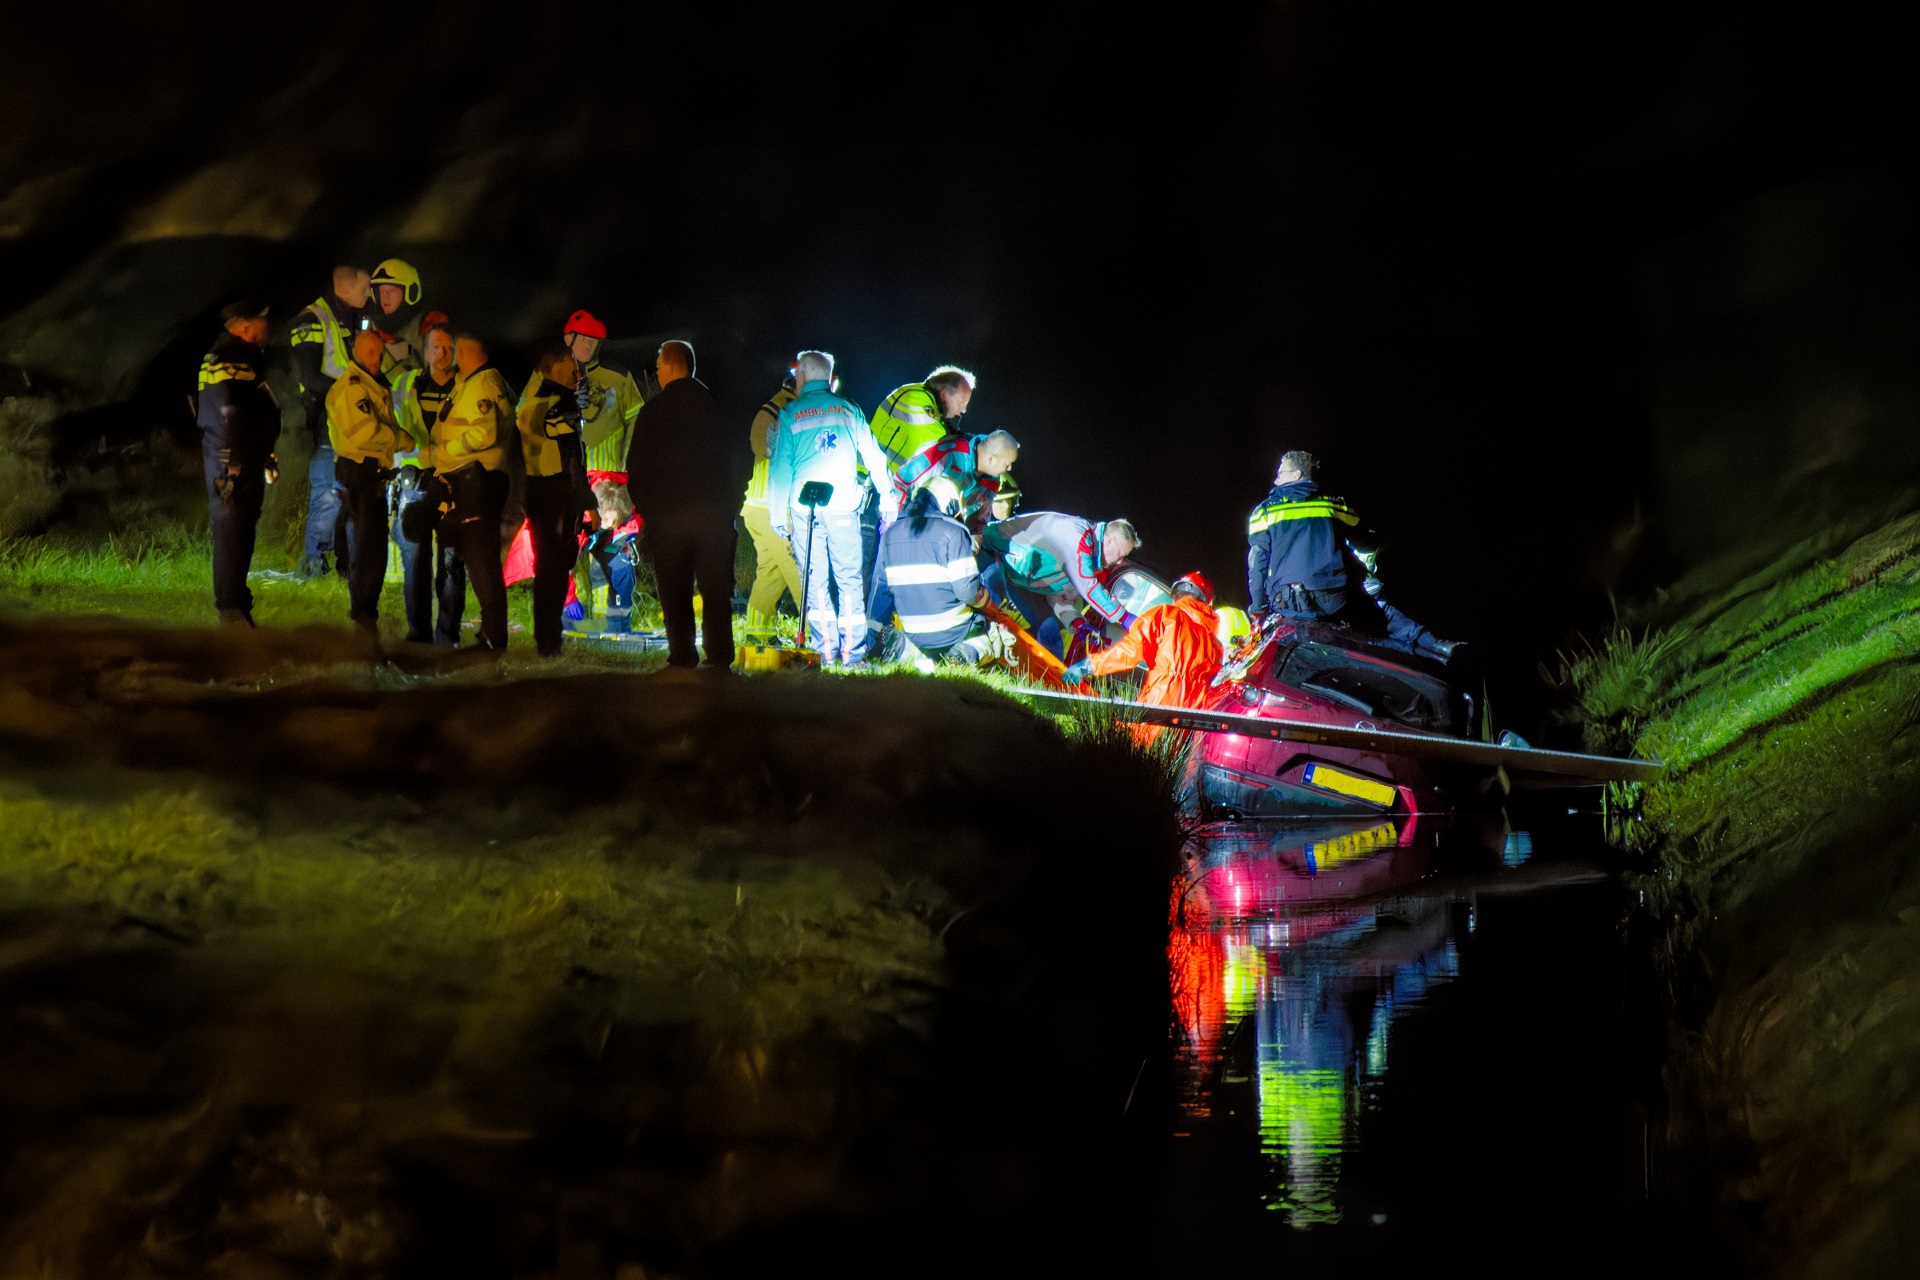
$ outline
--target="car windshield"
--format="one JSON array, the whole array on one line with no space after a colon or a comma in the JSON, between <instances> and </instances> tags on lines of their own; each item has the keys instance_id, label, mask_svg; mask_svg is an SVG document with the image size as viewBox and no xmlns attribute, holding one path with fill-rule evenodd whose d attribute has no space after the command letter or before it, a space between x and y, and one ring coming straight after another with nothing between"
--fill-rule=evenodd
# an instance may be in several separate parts
<instances>
[{"instance_id":1,"label":"car windshield","mask_svg":"<svg viewBox=\"0 0 1920 1280\"><path fill-rule=\"evenodd\" d=\"M1110 584L1110 590L1122 607L1129 612L1137 615L1172 600L1170 589L1151 574L1136 566L1129 566L1121 571Z\"/></svg>"}]
</instances>

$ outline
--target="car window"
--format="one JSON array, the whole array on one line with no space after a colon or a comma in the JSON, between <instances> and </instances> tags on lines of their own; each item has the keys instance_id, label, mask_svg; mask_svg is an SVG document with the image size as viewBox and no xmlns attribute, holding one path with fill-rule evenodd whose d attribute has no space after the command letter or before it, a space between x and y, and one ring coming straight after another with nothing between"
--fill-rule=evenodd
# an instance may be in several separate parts
<instances>
[{"instance_id":1,"label":"car window","mask_svg":"<svg viewBox=\"0 0 1920 1280\"><path fill-rule=\"evenodd\" d=\"M1124 568L1113 580L1109 589L1124 609L1136 615L1172 600L1170 590L1152 575L1136 567Z\"/></svg>"}]
</instances>

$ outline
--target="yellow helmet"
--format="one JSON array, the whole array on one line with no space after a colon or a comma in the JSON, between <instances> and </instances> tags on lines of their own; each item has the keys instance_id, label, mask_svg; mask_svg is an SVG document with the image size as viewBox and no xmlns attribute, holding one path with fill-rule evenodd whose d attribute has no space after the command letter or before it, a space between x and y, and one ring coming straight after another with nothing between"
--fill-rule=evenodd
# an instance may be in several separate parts
<instances>
[{"instance_id":1,"label":"yellow helmet","mask_svg":"<svg viewBox=\"0 0 1920 1280\"><path fill-rule=\"evenodd\" d=\"M953 517L959 514L962 504L962 496L959 486L952 480L941 474L923 486L929 491L934 508L947 516Z\"/></svg>"},{"instance_id":2,"label":"yellow helmet","mask_svg":"<svg viewBox=\"0 0 1920 1280\"><path fill-rule=\"evenodd\" d=\"M410 264L403 259L391 258L380 263L371 274L370 284L377 289L380 285L391 285L403 287L406 305L415 305L421 300L422 288L419 272Z\"/></svg>"}]
</instances>

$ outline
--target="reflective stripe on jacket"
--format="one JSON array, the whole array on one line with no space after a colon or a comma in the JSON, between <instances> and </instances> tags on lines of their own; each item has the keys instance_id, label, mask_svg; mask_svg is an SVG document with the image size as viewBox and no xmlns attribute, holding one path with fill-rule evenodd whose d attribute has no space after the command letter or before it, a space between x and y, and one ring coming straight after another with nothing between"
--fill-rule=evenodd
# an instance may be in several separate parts
<instances>
[{"instance_id":1,"label":"reflective stripe on jacket","mask_svg":"<svg viewBox=\"0 0 1920 1280\"><path fill-rule=\"evenodd\" d=\"M318 372L326 381L326 386L311 388L302 385L301 391L324 392L353 365L351 345L352 331L337 316L329 298L322 296L296 316L291 327L290 341L298 358L302 347L318 346Z\"/></svg>"},{"instance_id":2,"label":"reflective stripe on jacket","mask_svg":"<svg viewBox=\"0 0 1920 1280\"><path fill-rule=\"evenodd\" d=\"M903 495L943 477L953 483L960 500L959 520L977 533L983 529L998 491L998 479L980 474L977 467L978 448L985 436L951 433L922 448L897 471Z\"/></svg>"},{"instance_id":3,"label":"reflective stripe on jacket","mask_svg":"<svg viewBox=\"0 0 1920 1280\"><path fill-rule=\"evenodd\" d=\"M265 358L264 350L224 331L204 358L198 374L197 420L206 446L229 455L231 461L247 465L263 462L274 449L280 429L280 411L264 378Z\"/></svg>"},{"instance_id":4,"label":"reflective stripe on jacket","mask_svg":"<svg viewBox=\"0 0 1920 1280\"><path fill-rule=\"evenodd\" d=\"M622 366L596 360L587 365L585 370L589 386L589 402L582 416L582 436L588 470L622 472L626 470L633 424L643 404L642 394L632 373Z\"/></svg>"},{"instance_id":5,"label":"reflective stripe on jacket","mask_svg":"<svg viewBox=\"0 0 1920 1280\"><path fill-rule=\"evenodd\" d=\"M403 447L409 440L398 427L393 417L391 393L378 377L356 366L334 382L325 400L329 442L338 458L359 463L370 459L378 461L382 468L391 468L396 449Z\"/></svg>"},{"instance_id":6,"label":"reflective stripe on jacket","mask_svg":"<svg viewBox=\"0 0 1920 1280\"><path fill-rule=\"evenodd\" d=\"M869 626L881 627L897 614L899 628L923 648L943 649L965 638L975 622L971 603L979 587L979 572L970 532L960 522L929 512L922 529L915 533L911 516L895 521L883 536L876 557L872 594L868 609Z\"/></svg>"},{"instance_id":7,"label":"reflective stripe on jacket","mask_svg":"<svg viewBox=\"0 0 1920 1280\"><path fill-rule=\"evenodd\" d=\"M1345 549L1349 531L1360 528L1360 517L1340 499L1322 495L1314 481L1304 480L1274 487L1262 504L1249 513L1248 590L1254 612L1276 607L1281 591L1294 583L1308 590L1332 590L1347 585Z\"/></svg>"},{"instance_id":8,"label":"reflective stripe on jacket","mask_svg":"<svg viewBox=\"0 0 1920 1280\"><path fill-rule=\"evenodd\" d=\"M871 430L876 442L887 457L890 470L896 473L916 454L948 433L936 393L924 384L911 384L898 388L885 399L872 417Z\"/></svg>"},{"instance_id":9,"label":"reflective stripe on jacket","mask_svg":"<svg viewBox=\"0 0 1920 1280\"><path fill-rule=\"evenodd\" d=\"M1046 597L1076 593L1105 620L1118 622L1127 613L1108 588L1105 581L1117 567L1102 564L1105 523L1093 524L1062 513L1036 512L989 524L982 535L982 548L999 556L1015 586Z\"/></svg>"},{"instance_id":10,"label":"reflective stripe on jacket","mask_svg":"<svg viewBox=\"0 0 1920 1280\"><path fill-rule=\"evenodd\" d=\"M432 429L453 389L454 379L450 377L446 383L436 383L429 371L417 367L403 370L393 389L393 405L395 422L414 441L414 447L395 451L395 466L425 466L427 454L430 450Z\"/></svg>"},{"instance_id":11,"label":"reflective stripe on jacket","mask_svg":"<svg viewBox=\"0 0 1920 1280\"><path fill-rule=\"evenodd\" d=\"M769 442L768 501L775 527L783 527L803 485L820 480L833 486L830 501L819 508L821 512L843 514L860 509L864 500L859 471L862 459L874 477L890 475L884 454L875 442L864 414L856 404L831 392L825 379L804 385L794 399L780 408ZM882 500L889 511L898 507L890 485Z\"/></svg>"},{"instance_id":12,"label":"reflective stripe on jacket","mask_svg":"<svg viewBox=\"0 0 1920 1280\"><path fill-rule=\"evenodd\" d=\"M430 457L432 470L444 476L475 462L492 472L503 468L512 394L501 373L490 363L457 380L450 400L432 430Z\"/></svg>"},{"instance_id":13,"label":"reflective stripe on jacket","mask_svg":"<svg viewBox=\"0 0 1920 1280\"><path fill-rule=\"evenodd\" d=\"M565 473L566 469L560 438L577 436L573 421L562 411L576 408L574 388L554 382L536 371L531 377L518 403L516 417L526 475L530 477L548 477Z\"/></svg>"},{"instance_id":14,"label":"reflective stripe on jacket","mask_svg":"<svg viewBox=\"0 0 1920 1280\"><path fill-rule=\"evenodd\" d=\"M769 434L777 419L780 409L793 400L797 394L794 388L784 385L757 412L750 429L750 443L755 460L742 507L767 507L767 500L769 462Z\"/></svg>"}]
</instances>

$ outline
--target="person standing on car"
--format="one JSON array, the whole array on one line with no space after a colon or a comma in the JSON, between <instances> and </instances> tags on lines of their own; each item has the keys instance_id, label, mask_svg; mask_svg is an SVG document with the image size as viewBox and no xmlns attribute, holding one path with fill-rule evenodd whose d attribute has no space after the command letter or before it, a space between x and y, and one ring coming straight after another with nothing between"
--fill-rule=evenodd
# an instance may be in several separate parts
<instances>
[{"instance_id":1,"label":"person standing on car","mask_svg":"<svg viewBox=\"0 0 1920 1280\"><path fill-rule=\"evenodd\" d=\"M1197 572L1186 575L1174 583L1171 601L1147 610L1137 618L1120 641L1069 667L1062 678L1070 688L1084 683L1089 676L1111 677L1145 666L1146 675L1136 701L1162 706L1201 707L1210 695L1212 681L1223 663L1223 647L1218 636L1219 619L1214 607L1214 591L1206 578ZM1164 726L1140 724L1130 728L1143 747L1158 738Z\"/></svg>"},{"instance_id":2,"label":"person standing on car","mask_svg":"<svg viewBox=\"0 0 1920 1280\"><path fill-rule=\"evenodd\" d=\"M1323 621L1377 636L1386 646L1444 662L1451 658L1458 643L1440 639L1413 620L1363 589L1362 555L1371 555L1378 539L1344 500L1322 493L1314 478L1319 461L1306 451L1289 451L1281 457L1271 491L1248 517L1248 585L1251 616L1258 620L1273 612L1297 621Z\"/></svg>"},{"instance_id":3,"label":"person standing on car","mask_svg":"<svg viewBox=\"0 0 1920 1280\"><path fill-rule=\"evenodd\" d=\"M274 450L280 430L280 410L265 379L268 322L266 308L238 301L222 310L223 331L204 358L198 376L197 421L201 431L212 540L213 599L221 623L252 626L252 597L247 580L266 485L278 478L278 468Z\"/></svg>"}]
</instances>

